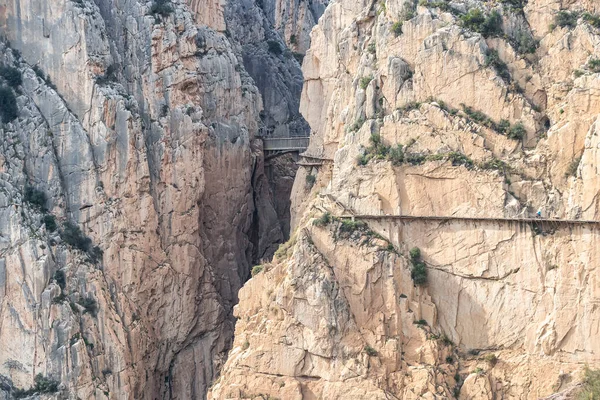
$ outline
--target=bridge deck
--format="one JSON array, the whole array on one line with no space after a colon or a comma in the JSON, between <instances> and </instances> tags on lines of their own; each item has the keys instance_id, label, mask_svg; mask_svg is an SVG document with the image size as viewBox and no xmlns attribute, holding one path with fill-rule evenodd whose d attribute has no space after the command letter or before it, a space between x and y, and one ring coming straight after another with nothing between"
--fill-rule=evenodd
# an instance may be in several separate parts
<instances>
[{"instance_id":1,"label":"bridge deck","mask_svg":"<svg viewBox=\"0 0 600 400\"><path fill-rule=\"evenodd\" d=\"M263 149L266 151L299 151L297 152L305 151L308 147L309 141L309 137L292 137L288 138L263 138Z\"/></svg>"},{"instance_id":2,"label":"bridge deck","mask_svg":"<svg viewBox=\"0 0 600 400\"><path fill-rule=\"evenodd\" d=\"M444 216L420 216L398 215L362 215L358 214L354 215L348 214L340 215L340 218L349 219L353 218L358 219L387 220L385 219L396 220L420 220L443 221L453 220L490 222L499 221L534 223L546 223L567 224L578 225L593 224L597 225L600 224L600 220L584 220L562 219L538 218L512 218L470 217Z\"/></svg>"}]
</instances>

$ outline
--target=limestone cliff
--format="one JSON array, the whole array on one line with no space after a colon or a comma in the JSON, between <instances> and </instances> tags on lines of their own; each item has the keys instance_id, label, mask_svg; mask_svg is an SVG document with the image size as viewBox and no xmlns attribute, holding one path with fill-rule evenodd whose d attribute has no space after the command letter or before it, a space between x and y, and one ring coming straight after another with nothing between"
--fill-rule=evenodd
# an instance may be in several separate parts
<instances>
[{"instance_id":1,"label":"limestone cliff","mask_svg":"<svg viewBox=\"0 0 600 400\"><path fill-rule=\"evenodd\" d=\"M346 2L332 1L311 34L311 45L303 62L304 83L300 108L311 128L310 166L299 168L292 196L292 240L279 249L273 262L254 269L255 275L240 291L234 347L209 396L216 398L346 399L389 398L535 399L565 390L566 396L580 379L583 365L600 366L599 255L600 226L576 221L599 220L598 136L600 56L600 7L593 1L434 1L406 2L399 0ZM539 209L543 218L567 221L521 222L519 218L532 218ZM403 220L390 216L414 216ZM339 217L357 215L354 220Z\"/></svg>"},{"instance_id":2,"label":"limestone cliff","mask_svg":"<svg viewBox=\"0 0 600 400\"><path fill-rule=\"evenodd\" d=\"M265 48L263 62L281 71L274 79L284 84L278 89L292 100L281 110L251 76L243 45L234 35L255 25L254 19L235 24L225 18L238 3L183 1L79 0L25 1L0 3L0 31L5 41L0 47L2 107L14 96L17 114L4 116L0 125L2 169L0 175L0 398L8 398L19 390L75 399L203 398L230 348L234 325L232 307L254 261L271 255L284 236L264 168L261 142L256 138L266 125L280 128L286 134L304 122L294 108L292 87L299 95L302 79L297 62L291 55L269 53L264 32L254 43ZM276 36L275 28L265 21L263 29ZM260 11L253 18L266 18Z\"/></svg>"}]
</instances>

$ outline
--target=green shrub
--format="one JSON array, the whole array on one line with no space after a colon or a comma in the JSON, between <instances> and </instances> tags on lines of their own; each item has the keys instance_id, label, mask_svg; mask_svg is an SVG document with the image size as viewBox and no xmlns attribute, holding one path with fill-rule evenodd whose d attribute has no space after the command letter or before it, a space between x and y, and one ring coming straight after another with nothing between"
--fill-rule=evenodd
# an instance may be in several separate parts
<instances>
[{"instance_id":1,"label":"green shrub","mask_svg":"<svg viewBox=\"0 0 600 400\"><path fill-rule=\"evenodd\" d=\"M414 324L424 326L428 325L426 320L422 319L414 321Z\"/></svg>"},{"instance_id":2,"label":"green shrub","mask_svg":"<svg viewBox=\"0 0 600 400\"><path fill-rule=\"evenodd\" d=\"M500 2L504 5L509 7L514 10L521 11L522 11L523 7L524 7L523 0L500 0Z\"/></svg>"},{"instance_id":3,"label":"green shrub","mask_svg":"<svg viewBox=\"0 0 600 400\"><path fill-rule=\"evenodd\" d=\"M587 64L587 69L594 73L600 73L600 59L590 59Z\"/></svg>"},{"instance_id":4,"label":"green shrub","mask_svg":"<svg viewBox=\"0 0 600 400\"><path fill-rule=\"evenodd\" d=\"M498 130L497 126L492 119L482 112L474 109L463 104L462 103L463 111L468 117L474 121L491 129Z\"/></svg>"},{"instance_id":5,"label":"green shrub","mask_svg":"<svg viewBox=\"0 0 600 400\"><path fill-rule=\"evenodd\" d=\"M58 270L54 273L53 277L54 281L58 284L62 291L63 290L64 290L66 286L66 276L63 270Z\"/></svg>"},{"instance_id":6,"label":"green shrub","mask_svg":"<svg viewBox=\"0 0 600 400\"><path fill-rule=\"evenodd\" d=\"M500 170L504 171L509 170L508 166L505 162L494 157L492 159L487 161L482 164L481 163L481 168L487 170Z\"/></svg>"},{"instance_id":7,"label":"green shrub","mask_svg":"<svg viewBox=\"0 0 600 400\"><path fill-rule=\"evenodd\" d=\"M424 285L427 283L427 271L425 263L421 262L415 262L417 263L413 263L413 267L411 273L411 279L412 277L414 283L419 286Z\"/></svg>"},{"instance_id":8,"label":"green shrub","mask_svg":"<svg viewBox=\"0 0 600 400\"><path fill-rule=\"evenodd\" d=\"M389 160L391 161L393 165L397 166L403 163L404 159L404 154L403 147L400 143L395 147L393 147L389 149L388 156Z\"/></svg>"},{"instance_id":9,"label":"green shrub","mask_svg":"<svg viewBox=\"0 0 600 400\"><path fill-rule=\"evenodd\" d=\"M57 225L55 216L51 214L45 214L41 219L41 221L45 226L48 231L51 232L55 231L57 229Z\"/></svg>"},{"instance_id":10,"label":"green shrub","mask_svg":"<svg viewBox=\"0 0 600 400\"><path fill-rule=\"evenodd\" d=\"M58 391L59 382L45 377L41 374L37 374L34 379L35 387L34 385L34 390L39 393L53 393Z\"/></svg>"},{"instance_id":11,"label":"green shrub","mask_svg":"<svg viewBox=\"0 0 600 400\"><path fill-rule=\"evenodd\" d=\"M98 246L93 246L88 250L88 254L92 263L97 263L102 261L103 254L103 250Z\"/></svg>"},{"instance_id":12,"label":"green shrub","mask_svg":"<svg viewBox=\"0 0 600 400\"><path fill-rule=\"evenodd\" d=\"M362 154L357 157L357 164L358 166L362 166L367 165L370 160L370 156L367 154Z\"/></svg>"},{"instance_id":13,"label":"green shrub","mask_svg":"<svg viewBox=\"0 0 600 400\"><path fill-rule=\"evenodd\" d=\"M296 242L296 236L294 235L286 242L281 244L273 255L280 260L291 255L291 253L293 249L293 247Z\"/></svg>"},{"instance_id":14,"label":"green shrub","mask_svg":"<svg viewBox=\"0 0 600 400\"><path fill-rule=\"evenodd\" d=\"M403 25L403 23L402 21L398 21L393 23L391 29L395 36L396 37L397 37L403 33L402 29Z\"/></svg>"},{"instance_id":15,"label":"green shrub","mask_svg":"<svg viewBox=\"0 0 600 400\"><path fill-rule=\"evenodd\" d=\"M60 233L61 237L65 243L77 249L87 253L92 263L97 263L102 260L103 252L98 246L92 246L92 240L83 233L79 227L70 221L69 221L64 224L63 229Z\"/></svg>"},{"instance_id":16,"label":"green shrub","mask_svg":"<svg viewBox=\"0 0 600 400\"><path fill-rule=\"evenodd\" d=\"M376 147L382 144L382 140L380 134L376 133L372 133L369 139L372 147Z\"/></svg>"},{"instance_id":17,"label":"green shrub","mask_svg":"<svg viewBox=\"0 0 600 400\"><path fill-rule=\"evenodd\" d=\"M415 285L421 286L427 284L427 271L425 263L421 261L421 253L419 248L415 247L409 251L410 260L412 265L411 276Z\"/></svg>"},{"instance_id":18,"label":"green shrub","mask_svg":"<svg viewBox=\"0 0 600 400\"><path fill-rule=\"evenodd\" d=\"M41 374L37 374L34 379L34 386L28 390L20 389L15 389L13 394L15 398L23 398L31 396L37 393L54 393L58 391L59 382L45 377Z\"/></svg>"},{"instance_id":19,"label":"green shrub","mask_svg":"<svg viewBox=\"0 0 600 400\"><path fill-rule=\"evenodd\" d=\"M330 213L329 212L325 212L318 218L313 221L313 225L317 226L322 227L327 225L333 221L333 219Z\"/></svg>"},{"instance_id":20,"label":"green shrub","mask_svg":"<svg viewBox=\"0 0 600 400\"><path fill-rule=\"evenodd\" d=\"M367 50L368 52L374 54L376 53L376 43L374 42L370 42L367 48Z\"/></svg>"},{"instance_id":21,"label":"green shrub","mask_svg":"<svg viewBox=\"0 0 600 400\"><path fill-rule=\"evenodd\" d=\"M439 153L435 154L429 155L426 157L427 161L436 161L445 160L446 158L446 154L442 153Z\"/></svg>"},{"instance_id":22,"label":"green shrub","mask_svg":"<svg viewBox=\"0 0 600 400\"><path fill-rule=\"evenodd\" d=\"M359 130L361 128L365 121L364 118L360 117L349 129L349 132L355 132Z\"/></svg>"},{"instance_id":23,"label":"green shrub","mask_svg":"<svg viewBox=\"0 0 600 400\"><path fill-rule=\"evenodd\" d=\"M534 38L530 33L524 30L519 30L516 34L514 38L511 42L516 51L520 54L532 54L536 51L539 46L539 41Z\"/></svg>"},{"instance_id":24,"label":"green shrub","mask_svg":"<svg viewBox=\"0 0 600 400\"><path fill-rule=\"evenodd\" d=\"M373 133L370 137L370 141L371 145L367 150L373 157L380 159L384 159L387 157L390 147L386 145L382 142L381 136L377 133Z\"/></svg>"},{"instance_id":25,"label":"green shrub","mask_svg":"<svg viewBox=\"0 0 600 400\"><path fill-rule=\"evenodd\" d=\"M497 125L497 130L498 132L506 135L509 131L511 126L509 121L505 119L502 119Z\"/></svg>"},{"instance_id":26,"label":"green shrub","mask_svg":"<svg viewBox=\"0 0 600 400\"><path fill-rule=\"evenodd\" d=\"M341 233L351 234L357 231L362 230L366 228L366 224L364 222L360 221L355 221L347 219L341 221L341 224L339 229Z\"/></svg>"},{"instance_id":27,"label":"green shrub","mask_svg":"<svg viewBox=\"0 0 600 400\"><path fill-rule=\"evenodd\" d=\"M170 1L171 0L154 0L150 10L151 14L155 15L159 15L163 17L166 17L174 11L173 7Z\"/></svg>"},{"instance_id":28,"label":"green shrub","mask_svg":"<svg viewBox=\"0 0 600 400\"><path fill-rule=\"evenodd\" d=\"M253 267L251 271L251 276L253 277L257 275L258 274L263 271L264 267L263 265L257 265Z\"/></svg>"},{"instance_id":29,"label":"green shrub","mask_svg":"<svg viewBox=\"0 0 600 400\"><path fill-rule=\"evenodd\" d=\"M521 123L517 123L511 127L507 135L508 137L512 139L521 140L525 137L526 133L526 131L524 127Z\"/></svg>"},{"instance_id":30,"label":"green shrub","mask_svg":"<svg viewBox=\"0 0 600 400\"><path fill-rule=\"evenodd\" d=\"M365 90L368 86L371 81L373 80L373 76L371 75L363 77L360 80L360 85L361 89Z\"/></svg>"},{"instance_id":31,"label":"green shrub","mask_svg":"<svg viewBox=\"0 0 600 400\"><path fill-rule=\"evenodd\" d=\"M77 249L84 251L88 251L90 248L92 243L91 239L84 235L80 228L72 222L68 221L64 225L61 233L61 237L65 243Z\"/></svg>"},{"instance_id":32,"label":"green shrub","mask_svg":"<svg viewBox=\"0 0 600 400\"><path fill-rule=\"evenodd\" d=\"M42 191L28 185L25 189L24 201L42 210L46 210L46 206L47 198L46 194Z\"/></svg>"},{"instance_id":33,"label":"green shrub","mask_svg":"<svg viewBox=\"0 0 600 400\"><path fill-rule=\"evenodd\" d=\"M510 82L511 78L507 65L500 58L497 51L490 49L486 53L486 58L485 67L492 66L499 76L506 82Z\"/></svg>"},{"instance_id":34,"label":"green shrub","mask_svg":"<svg viewBox=\"0 0 600 400\"><path fill-rule=\"evenodd\" d=\"M485 114L470 107L462 104L463 110L467 117L474 121L508 137L512 139L516 139L520 140L524 138L526 133L525 127L520 122L512 126L510 124L507 120L501 120L500 123L496 123L489 117Z\"/></svg>"},{"instance_id":35,"label":"green shrub","mask_svg":"<svg viewBox=\"0 0 600 400\"><path fill-rule=\"evenodd\" d=\"M8 123L12 121L18 117L18 113L17 102L16 97L13 92L9 87L2 86L0 89L0 115L2 123Z\"/></svg>"},{"instance_id":36,"label":"green shrub","mask_svg":"<svg viewBox=\"0 0 600 400\"><path fill-rule=\"evenodd\" d=\"M413 247L415 248L410 249L409 253L411 261L419 261L421 257L421 252L419 248L417 247Z\"/></svg>"},{"instance_id":37,"label":"green shrub","mask_svg":"<svg viewBox=\"0 0 600 400\"><path fill-rule=\"evenodd\" d=\"M565 173L566 178L567 177L572 176L576 176L577 171L582 157L580 156L572 160L567 169Z\"/></svg>"},{"instance_id":38,"label":"green shrub","mask_svg":"<svg viewBox=\"0 0 600 400\"><path fill-rule=\"evenodd\" d=\"M375 349L368 345L367 344L364 348L365 353L369 356L373 357L378 355L378 353Z\"/></svg>"},{"instance_id":39,"label":"green shrub","mask_svg":"<svg viewBox=\"0 0 600 400\"><path fill-rule=\"evenodd\" d=\"M46 80L45 74L44 73L38 65L34 65L32 68L32 69L38 77L42 79L42 80Z\"/></svg>"},{"instance_id":40,"label":"green shrub","mask_svg":"<svg viewBox=\"0 0 600 400\"><path fill-rule=\"evenodd\" d=\"M502 16L495 10L486 16L480 8L472 8L465 14L460 17L461 20L464 27L468 29L479 33L486 37L498 36L502 34Z\"/></svg>"},{"instance_id":41,"label":"green shrub","mask_svg":"<svg viewBox=\"0 0 600 400\"><path fill-rule=\"evenodd\" d=\"M453 166L464 166L468 168L472 168L474 164L472 160L463 154L458 152L450 152L447 156L450 161L451 161Z\"/></svg>"},{"instance_id":42,"label":"green shrub","mask_svg":"<svg viewBox=\"0 0 600 400\"><path fill-rule=\"evenodd\" d=\"M499 36L503 34L502 25L502 16L494 9L489 15L487 15L485 20L481 28L481 34L485 37L494 37Z\"/></svg>"},{"instance_id":43,"label":"green shrub","mask_svg":"<svg viewBox=\"0 0 600 400\"><path fill-rule=\"evenodd\" d=\"M453 346L454 344L450 338L444 333L443 335L442 333L441 339L442 343L447 346Z\"/></svg>"},{"instance_id":44,"label":"green shrub","mask_svg":"<svg viewBox=\"0 0 600 400\"><path fill-rule=\"evenodd\" d=\"M554 26L565 27L573 28L576 27L579 16L579 12L559 11L555 18L554 22Z\"/></svg>"},{"instance_id":45,"label":"green shrub","mask_svg":"<svg viewBox=\"0 0 600 400\"><path fill-rule=\"evenodd\" d=\"M584 373L583 386L577 394L577 400L596 400L600 399L600 370L593 370L586 366Z\"/></svg>"},{"instance_id":46,"label":"green shrub","mask_svg":"<svg viewBox=\"0 0 600 400\"><path fill-rule=\"evenodd\" d=\"M296 35L292 34L290 37L290 43L292 44L296 44L297 42Z\"/></svg>"},{"instance_id":47,"label":"green shrub","mask_svg":"<svg viewBox=\"0 0 600 400\"><path fill-rule=\"evenodd\" d=\"M414 101L411 101L400 107L395 110L398 111L403 115L413 110L419 109L422 103Z\"/></svg>"},{"instance_id":48,"label":"green shrub","mask_svg":"<svg viewBox=\"0 0 600 400\"><path fill-rule=\"evenodd\" d=\"M447 12L449 12L456 16L460 16L462 14L456 9L452 8L449 2L449 0L444 0L432 1L422 0L421 4L420 5L433 8L438 8L442 11Z\"/></svg>"},{"instance_id":49,"label":"green shrub","mask_svg":"<svg viewBox=\"0 0 600 400\"><path fill-rule=\"evenodd\" d=\"M22 78L21 73L18 69L8 66L2 66L0 69L0 75L6 82L10 87L16 88L22 84Z\"/></svg>"},{"instance_id":50,"label":"green shrub","mask_svg":"<svg viewBox=\"0 0 600 400\"><path fill-rule=\"evenodd\" d=\"M268 40L267 43L269 52L270 52L276 55L280 55L283 51L281 46L279 42L275 40Z\"/></svg>"},{"instance_id":51,"label":"green shrub","mask_svg":"<svg viewBox=\"0 0 600 400\"><path fill-rule=\"evenodd\" d=\"M97 304L96 300L90 297L86 297L88 298L83 298L79 300L78 304L82 306L84 309L84 313L87 312L94 316L96 316L97 312Z\"/></svg>"},{"instance_id":52,"label":"green shrub","mask_svg":"<svg viewBox=\"0 0 600 400\"><path fill-rule=\"evenodd\" d=\"M415 153L410 153L406 154L405 152L405 161L412 165L418 165L422 164L426 160L426 156L421 154Z\"/></svg>"},{"instance_id":53,"label":"green shrub","mask_svg":"<svg viewBox=\"0 0 600 400\"><path fill-rule=\"evenodd\" d=\"M496 365L498 361L498 359L496 355L492 353L485 355L484 359L489 363L492 367Z\"/></svg>"},{"instance_id":54,"label":"green shrub","mask_svg":"<svg viewBox=\"0 0 600 400\"><path fill-rule=\"evenodd\" d=\"M316 177L315 175L307 174L306 177L306 185L309 189L313 187L316 181Z\"/></svg>"},{"instance_id":55,"label":"green shrub","mask_svg":"<svg viewBox=\"0 0 600 400\"><path fill-rule=\"evenodd\" d=\"M596 14L592 14L588 12L587 12L582 15L584 21L595 28L600 29L600 16Z\"/></svg>"}]
</instances>

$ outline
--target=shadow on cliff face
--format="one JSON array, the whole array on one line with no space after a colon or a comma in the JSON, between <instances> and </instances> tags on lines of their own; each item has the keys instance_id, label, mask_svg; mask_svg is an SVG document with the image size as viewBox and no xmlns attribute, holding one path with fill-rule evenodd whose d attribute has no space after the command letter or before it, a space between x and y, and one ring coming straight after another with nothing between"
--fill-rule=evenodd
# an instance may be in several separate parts
<instances>
[{"instance_id":1,"label":"shadow on cliff face","mask_svg":"<svg viewBox=\"0 0 600 400\"><path fill-rule=\"evenodd\" d=\"M475 351L489 347L488 322L489 317L484 308L484 302L471 296L470 291L464 288L465 279L441 270L428 268L429 286L435 287L435 293L432 293L432 299L438 309L438 314L437 322L443 332L463 351ZM491 282L485 282L479 283L471 281L467 284L481 287ZM445 312L450 309L454 309L453 313Z\"/></svg>"}]
</instances>

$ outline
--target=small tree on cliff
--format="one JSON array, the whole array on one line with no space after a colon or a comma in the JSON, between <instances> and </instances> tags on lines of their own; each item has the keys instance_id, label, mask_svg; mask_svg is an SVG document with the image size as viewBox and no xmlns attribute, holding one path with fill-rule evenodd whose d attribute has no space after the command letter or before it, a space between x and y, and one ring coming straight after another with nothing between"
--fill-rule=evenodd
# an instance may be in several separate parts
<instances>
[{"instance_id":1,"label":"small tree on cliff","mask_svg":"<svg viewBox=\"0 0 600 400\"><path fill-rule=\"evenodd\" d=\"M427 284L427 271L425 263L421 259L421 253L419 248L415 247L410 250L410 258L412 266L411 277L416 285L421 286Z\"/></svg>"}]
</instances>

